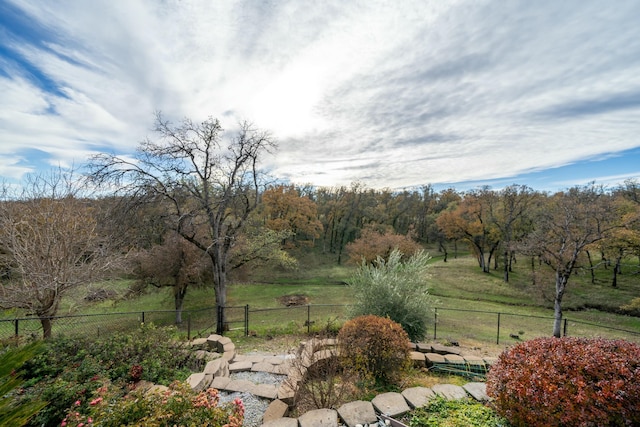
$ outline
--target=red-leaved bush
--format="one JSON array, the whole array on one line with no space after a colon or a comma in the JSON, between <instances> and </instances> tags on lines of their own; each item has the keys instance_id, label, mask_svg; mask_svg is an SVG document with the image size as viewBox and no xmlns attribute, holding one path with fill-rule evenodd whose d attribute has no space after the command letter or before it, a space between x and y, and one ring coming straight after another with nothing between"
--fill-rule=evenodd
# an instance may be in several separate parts
<instances>
[{"instance_id":1,"label":"red-leaved bush","mask_svg":"<svg viewBox=\"0 0 640 427\"><path fill-rule=\"evenodd\" d=\"M624 340L573 338L540 338L521 343L502 353L497 362L490 370L487 377L487 392L495 401L496 410L515 426L640 426L640 346Z\"/></svg>"}]
</instances>

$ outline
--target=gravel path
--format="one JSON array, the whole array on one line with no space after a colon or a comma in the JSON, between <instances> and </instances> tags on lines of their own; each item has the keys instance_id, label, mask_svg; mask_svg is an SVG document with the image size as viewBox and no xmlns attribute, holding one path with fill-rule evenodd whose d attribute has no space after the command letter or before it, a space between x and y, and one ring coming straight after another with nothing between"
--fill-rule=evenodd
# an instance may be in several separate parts
<instances>
[{"instance_id":1,"label":"gravel path","mask_svg":"<svg viewBox=\"0 0 640 427\"><path fill-rule=\"evenodd\" d=\"M261 425L263 415L271 401L267 399L257 397L251 394L238 392L231 393L225 392L220 392L220 403L232 402L236 398L242 399L245 409L244 422L243 427L256 427ZM250 372L239 372L231 374L231 379L244 379L252 382L255 384L264 384L279 385L287 377L280 375L276 375L263 372Z\"/></svg>"}]
</instances>

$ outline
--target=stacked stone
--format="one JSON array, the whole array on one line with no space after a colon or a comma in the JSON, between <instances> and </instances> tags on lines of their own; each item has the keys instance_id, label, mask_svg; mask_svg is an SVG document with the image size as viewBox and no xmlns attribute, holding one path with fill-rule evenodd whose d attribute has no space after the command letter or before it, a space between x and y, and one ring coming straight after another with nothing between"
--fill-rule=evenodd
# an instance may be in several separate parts
<instances>
[{"instance_id":1,"label":"stacked stone","mask_svg":"<svg viewBox=\"0 0 640 427\"><path fill-rule=\"evenodd\" d=\"M410 356L415 367L422 368L436 368L440 367L444 368L449 367L460 370L467 370L473 373L486 373L490 366L496 362L496 358L490 357L481 357L469 355L463 356L459 349L434 343L420 343L416 344L410 343Z\"/></svg>"},{"instance_id":2,"label":"stacked stone","mask_svg":"<svg viewBox=\"0 0 640 427\"><path fill-rule=\"evenodd\" d=\"M449 384L439 384L432 387L415 387L406 389L400 393L391 392L378 395L370 401L356 401L345 404L336 410L330 409L320 409L308 412L296 419L286 416L296 394L296 385L304 380L305 369L322 360L334 356L335 352L331 350L336 344L335 340L312 341L301 344L300 354L303 362L292 369L291 361L281 356L246 356L236 354L235 346L229 338L214 334L207 338L193 341L192 346L204 347L202 357L209 359L203 372L190 375L187 381L193 389L199 391L211 387L232 392L246 392L272 401L263 416L263 427L337 427L341 424L352 427L376 424L379 416L399 417L413 409L427 405L430 399L437 395L453 400L471 397L479 401L487 401L485 382L470 382L461 387ZM462 356L458 349L437 344L420 344L410 344L411 358L415 366L429 368L440 365L459 366L477 365L485 368L495 362L495 358L482 358L475 356ZM287 376L287 380L278 386L267 384L254 384L247 380L232 380L229 374L242 371L264 372Z\"/></svg>"}]
</instances>

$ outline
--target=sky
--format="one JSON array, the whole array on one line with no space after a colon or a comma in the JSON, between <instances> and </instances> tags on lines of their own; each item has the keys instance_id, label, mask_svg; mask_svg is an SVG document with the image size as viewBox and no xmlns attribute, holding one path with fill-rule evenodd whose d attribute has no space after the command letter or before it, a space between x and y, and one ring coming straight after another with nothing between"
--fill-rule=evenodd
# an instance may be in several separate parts
<instances>
[{"instance_id":1,"label":"sky","mask_svg":"<svg viewBox=\"0 0 640 427\"><path fill-rule=\"evenodd\" d=\"M245 0L0 0L0 178L6 181L20 180L27 174L60 167L79 167L93 154L104 152L130 157L141 140L151 137L155 110L174 122L186 117L199 121L213 115L230 131L245 119L276 137L279 150L264 158L263 166L275 177L291 183L330 187L358 182L369 188L408 189L427 185L465 190L487 185L497 189L512 184L527 185L536 190L555 191L591 182L611 186L640 177L640 1L403 0Z\"/></svg>"}]
</instances>

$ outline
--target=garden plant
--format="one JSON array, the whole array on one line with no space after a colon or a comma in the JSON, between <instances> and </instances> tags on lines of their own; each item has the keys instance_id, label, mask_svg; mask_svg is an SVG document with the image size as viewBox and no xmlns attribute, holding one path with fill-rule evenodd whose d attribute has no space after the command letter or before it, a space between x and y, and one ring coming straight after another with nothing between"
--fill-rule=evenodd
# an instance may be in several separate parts
<instances>
[{"instance_id":1,"label":"garden plant","mask_svg":"<svg viewBox=\"0 0 640 427\"><path fill-rule=\"evenodd\" d=\"M543 425L548 426L617 426L640 425L640 346L624 340L591 339L583 338L538 338L517 345L501 354L498 361L488 373L487 392L494 400L497 411L515 426Z\"/></svg>"},{"instance_id":2,"label":"garden plant","mask_svg":"<svg viewBox=\"0 0 640 427\"><path fill-rule=\"evenodd\" d=\"M128 333L121 333L99 339L81 338L54 338L45 342L40 353L26 362L23 369L23 393L17 397L19 403L40 400L49 402L29 421L28 426L59 425L68 414L69 407L83 416L89 412L93 394L106 384L112 384L114 390L122 390L123 394L141 380L156 384L168 385L177 380L184 380L194 371L198 371L204 369L204 362L198 359L179 342L174 339L175 328L158 328L148 324Z\"/></svg>"},{"instance_id":3,"label":"garden plant","mask_svg":"<svg viewBox=\"0 0 640 427\"><path fill-rule=\"evenodd\" d=\"M397 380L402 372L409 367L409 359L408 336L401 325L387 318L371 315L357 317L346 322L338 334L339 352L345 368L358 374L363 381L380 381L384 383L391 383Z\"/></svg>"}]
</instances>

